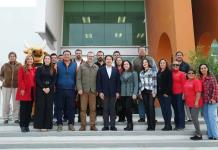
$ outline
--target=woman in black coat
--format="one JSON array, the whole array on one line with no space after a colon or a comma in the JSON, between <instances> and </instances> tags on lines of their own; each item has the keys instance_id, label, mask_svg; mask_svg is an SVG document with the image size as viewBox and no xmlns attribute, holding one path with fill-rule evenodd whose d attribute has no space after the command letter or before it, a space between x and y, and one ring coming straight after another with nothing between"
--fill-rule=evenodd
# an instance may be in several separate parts
<instances>
[{"instance_id":1,"label":"woman in black coat","mask_svg":"<svg viewBox=\"0 0 218 150\"><path fill-rule=\"evenodd\" d=\"M172 86L172 74L168 67L168 64L166 60L165 59L161 59L159 62L159 70L157 74L157 95L160 102L162 113L164 119L165 125L163 129L161 130L166 131L172 130L171 121L172 112L171 111L171 104Z\"/></svg>"},{"instance_id":2,"label":"woman in black coat","mask_svg":"<svg viewBox=\"0 0 218 150\"><path fill-rule=\"evenodd\" d=\"M55 80L55 71L51 65L51 59L49 55L46 55L43 60L43 64L41 67L37 68L36 77L36 96L35 109L34 124L34 128L39 129L42 131L47 131L48 129L52 129L53 123L53 99Z\"/></svg>"}]
</instances>

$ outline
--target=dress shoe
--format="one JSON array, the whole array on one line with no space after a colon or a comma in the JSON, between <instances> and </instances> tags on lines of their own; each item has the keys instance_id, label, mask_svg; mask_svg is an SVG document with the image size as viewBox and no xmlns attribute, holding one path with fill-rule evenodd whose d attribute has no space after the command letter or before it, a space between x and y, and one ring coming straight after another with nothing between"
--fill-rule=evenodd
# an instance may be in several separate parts
<instances>
[{"instance_id":1,"label":"dress shoe","mask_svg":"<svg viewBox=\"0 0 218 150\"><path fill-rule=\"evenodd\" d=\"M202 140L202 136L200 135L201 136L196 135L192 137L189 138L192 140Z\"/></svg>"},{"instance_id":2,"label":"dress shoe","mask_svg":"<svg viewBox=\"0 0 218 150\"><path fill-rule=\"evenodd\" d=\"M155 128L148 127L147 130L148 131L155 131Z\"/></svg>"},{"instance_id":3,"label":"dress shoe","mask_svg":"<svg viewBox=\"0 0 218 150\"><path fill-rule=\"evenodd\" d=\"M128 122L127 127L124 128L125 131L133 131L133 123L129 123Z\"/></svg>"},{"instance_id":4,"label":"dress shoe","mask_svg":"<svg viewBox=\"0 0 218 150\"><path fill-rule=\"evenodd\" d=\"M85 131L86 129L86 127L85 126L81 126L79 130L80 131Z\"/></svg>"},{"instance_id":5,"label":"dress shoe","mask_svg":"<svg viewBox=\"0 0 218 150\"><path fill-rule=\"evenodd\" d=\"M164 131L171 131L172 130L172 126L166 126L160 130Z\"/></svg>"},{"instance_id":6,"label":"dress shoe","mask_svg":"<svg viewBox=\"0 0 218 150\"><path fill-rule=\"evenodd\" d=\"M99 130L95 127L97 126L91 126L90 129L92 131L97 131Z\"/></svg>"},{"instance_id":7,"label":"dress shoe","mask_svg":"<svg viewBox=\"0 0 218 150\"><path fill-rule=\"evenodd\" d=\"M141 118L137 121L140 122L145 122L145 119L143 118Z\"/></svg>"},{"instance_id":8,"label":"dress shoe","mask_svg":"<svg viewBox=\"0 0 218 150\"><path fill-rule=\"evenodd\" d=\"M103 126L102 131L108 131L109 129L109 127L104 127Z\"/></svg>"},{"instance_id":9,"label":"dress shoe","mask_svg":"<svg viewBox=\"0 0 218 150\"><path fill-rule=\"evenodd\" d=\"M213 140L215 138L211 137L208 137L209 140Z\"/></svg>"},{"instance_id":10,"label":"dress shoe","mask_svg":"<svg viewBox=\"0 0 218 150\"><path fill-rule=\"evenodd\" d=\"M110 126L110 130L113 131L117 131L117 128L112 126L111 128Z\"/></svg>"}]
</instances>

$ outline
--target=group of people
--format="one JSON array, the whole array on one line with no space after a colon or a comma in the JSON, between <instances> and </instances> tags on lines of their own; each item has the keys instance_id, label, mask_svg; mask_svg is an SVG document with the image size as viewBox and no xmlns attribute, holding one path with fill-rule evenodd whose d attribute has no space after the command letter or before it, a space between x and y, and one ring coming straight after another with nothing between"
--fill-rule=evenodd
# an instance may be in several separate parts
<instances>
[{"instance_id":1,"label":"group of people","mask_svg":"<svg viewBox=\"0 0 218 150\"><path fill-rule=\"evenodd\" d=\"M147 117L147 131L154 131L156 126L155 111L155 99L158 98L165 124L162 130L167 131L173 130L171 123L172 112L171 107L173 106L175 130L183 130L185 127L185 113L191 114L189 118L193 123L196 130L195 135L190 139L195 140L202 140L202 135L198 118L199 112L203 107L203 113L207 128L208 138L212 140L218 139L217 117L218 97L218 87L216 78L210 71L207 64L200 64L198 72L199 76L198 78L195 71L183 59L183 53L180 51L176 52L175 59L170 66L165 58L160 60L157 65L154 59L148 55L148 49L144 47L139 47L138 52L138 56L131 62L122 58L119 51L115 51L112 55L106 55L104 58L104 51L97 51L97 62L94 62L95 55L91 50L87 54L87 61L82 60L82 50L78 48L75 52L75 58L73 59L70 50L65 50L59 60L56 54L46 55L43 60L43 65L36 67L34 65L34 59L31 55L26 56L24 64L22 65L16 61L16 53L10 52L8 56L9 62L4 64L1 68L0 78L3 82L3 115L4 123L7 124L9 119L10 101L11 95L13 100L13 118L15 123L19 123L22 132L29 132L29 124L33 116L34 128L46 131L53 127L53 117L57 118L57 131L63 131L63 117L68 120L68 130L75 131L74 124L76 109L79 105L79 116L81 123L80 131L86 131L86 117L88 111L90 118L90 130L97 131L96 124L96 115L102 105L103 125L102 131L112 130L116 132L116 116L118 115L120 121L127 120L127 125L124 130L133 131L133 121L132 117L133 111L133 103L138 102L139 122L145 122L145 113ZM116 112L116 105L120 106L120 110Z\"/></svg>"}]
</instances>

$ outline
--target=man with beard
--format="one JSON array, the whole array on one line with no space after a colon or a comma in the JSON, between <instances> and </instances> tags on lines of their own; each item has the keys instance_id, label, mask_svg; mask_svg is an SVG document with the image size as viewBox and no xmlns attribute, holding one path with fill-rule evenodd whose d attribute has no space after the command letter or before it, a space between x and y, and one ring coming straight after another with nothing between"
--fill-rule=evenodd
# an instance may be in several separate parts
<instances>
[{"instance_id":1,"label":"man with beard","mask_svg":"<svg viewBox=\"0 0 218 150\"><path fill-rule=\"evenodd\" d=\"M97 54L97 62L95 64L100 68L104 66L105 66L104 57L104 52L102 51L98 51ZM103 104L101 99L98 95L96 98L96 114L98 115L102 115L103 113Z\"/></svg>"},{"instance_id":2,"label":"man with beard","mask_svg":"<svg viewBox=\"0 0 218 150\"><path fill-rule=\"evenodd\" d=\"M80 49L76 49L75 52L75 59L73 60L77 65L77 71L79 69L80 65L85 63L85 62L82 58L82 50ZM78 113L78 121L79 123L81 119L80 118L80 112L79 114L80 110L80 94L79 96L78 91L76 91L76 105L77 109L76 109Z\"/></svg>"},{"instance_id":3,"label":"man with beard","mask_svg":"<svg viewBox=\"0 0 218 150\"><path fill-rule=\"evenodd\" d=\"M95 63L99 68L103 66L105 66L104 57L104 52L102 51L98 51L97 54L97 62Z\"/></svg>"}]
</instances>

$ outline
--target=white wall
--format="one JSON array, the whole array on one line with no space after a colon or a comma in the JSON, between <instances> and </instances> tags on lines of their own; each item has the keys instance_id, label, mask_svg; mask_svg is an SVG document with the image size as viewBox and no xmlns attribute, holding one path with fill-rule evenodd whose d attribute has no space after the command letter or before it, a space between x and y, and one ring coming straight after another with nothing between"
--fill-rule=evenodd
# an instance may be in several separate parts
<instances>
[{"instance_id":1,"label":"white wall","mask_svg":"<svg viewBox=\"0 0 218 150\"><path fill-rule=\"evenodd\" d=\"M55 48L59 50L62 45L62 32L63 20L64 4L64 0L46 0L46 17L45 15L46 22L49 28L57 41L56 45L55 43Z\"/></svg>"},{"instance_id":2,"label":"white wall","mask_svg":"<svg viewBox=\"0 0 218 150\"><path fill-rule=\"evenodd\" d=\"M42 5L46 4L41 2L46 0L27 0L33 2L32 5L26 5L26 3L21 4L21 0L16 1L20 1L19 5L14 4L14 2L8 5L3 5L3 2L8 0L1 0L0 3L0 63L4 63L8 61L7 57L9 52L13 50L17 53L18 57L18 61L22 62L22 64L25 57L25 56L23 52L24 48L24 43L27 42L31 45L39 46L41 45L43 41L40 36L36 33L37 29L39 29L43 28L43 22L45 26L45 21L41 19L45 16L45 10L43 14L39 15L39 11L41 7L42 10ZM48 47L44 48L49 52L51 52L49 48Z\"/></svg>"}]
</instances>

